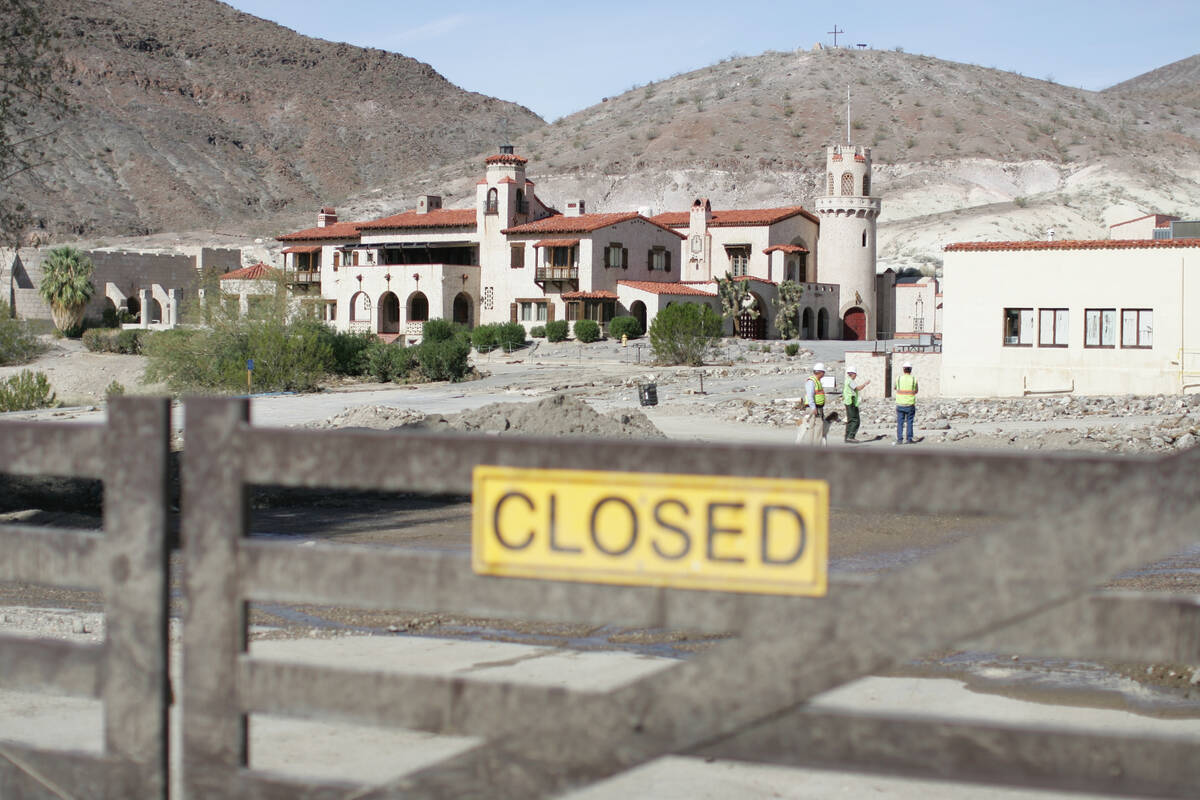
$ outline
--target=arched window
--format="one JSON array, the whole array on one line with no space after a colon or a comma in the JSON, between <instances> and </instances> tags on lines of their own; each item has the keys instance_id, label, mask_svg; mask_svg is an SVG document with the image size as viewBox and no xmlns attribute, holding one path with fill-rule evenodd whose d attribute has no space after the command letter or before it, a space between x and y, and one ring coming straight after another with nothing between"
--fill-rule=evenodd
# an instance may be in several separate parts
<instances>
[{"instance_id":1,"label":"arched window","mask_svg":"<svg viewBox=\"0 0 1200 800\"><path fill-rule=\"evenodd\" d=\"M867 247L867 233L865 229L864 229L861 236L861 241L862 247Z\"/></svg>"},{"instance_id":2,"label":"arched window","mask_svg":"<svg viewBox=\"0 0 1200 800\"><path fill-rule=\"evenodd\" d=\"M351 299L349 313L350 321L370 321L372 305L367 293L359 291Z\"/></svg>"},{"instance_id":3,"label":"arched window","mask_svg":"<svg viewBox=\"0 0 1200 800\"><path fill-rule=\"evenodd\" d=\"M843 196L850 196L854 194L854 179L852 173L848 172L844 172L841 177L841 190L840 194Z\"/></svg>"},{"instance_id":4,"label":"arched window","mask_svg":"<svg viewBox=\"0 0 1200 800\"><path fill-rule=\"evenodd\" d=\"M832 196L834 193L834 179L833 174L831 171L827 173L827 189L826 194Z\"/></svg>"},{"instance_id":5,"label":"arched window","mask_svg":"<svg viewBox=\"0 0 1200 800\"><path fill-rule=\"evenodd\" d=\"M485 213L492 214L498 213L498 193L496 188L489 188L487 195L486 206Z\"/></svg>"},{"instance_id":6,"label":"arched window","mask_svg":"<svg viewBox=\"0 0 1200 800\"><path fill-rule=\"evenodd\" d=\"M865 197L870 195L870 175L868 174L863 176L863 189L862 193Z\"/></svg>"}]
</instances>

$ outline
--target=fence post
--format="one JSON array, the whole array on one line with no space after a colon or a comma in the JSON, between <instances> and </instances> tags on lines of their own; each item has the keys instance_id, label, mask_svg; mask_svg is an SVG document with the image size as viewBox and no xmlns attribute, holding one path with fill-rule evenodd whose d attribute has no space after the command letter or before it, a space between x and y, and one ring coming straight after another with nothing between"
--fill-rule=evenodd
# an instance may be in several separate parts
<instances>
[{"instance_id":1,"label":"fence post","mask_svg":"<svg viewBox=\"0 0 1200 800\"><path fill-rule=\"evenodd\" d=\"M170 404L168 398L114 398L110 401L105 439L106 464L103 513L104 541L107 569L102 579L106 626L106 647L102 686L105 750L111 761L105 796L111 799L129 797L166 798L168 789L168 725L170 700L168 667L169 563L168 530L168 465L170 433Z\"/></svg>"},{"instance_id":2,"label":"fence post","mask_svg":"<svg viewBox=\"0 0 1200 800\"><path fill-rule=\"evenodd\" d=\"M247 399L191 398L185 402L185 444L182 467L182 543L185 556L184 583L185 605L182 648L183 712L183 793L186 798L236 797L234 785L238 770L248 765L247 719L237 706L237 658L247 650L245 604L239 596L237 568L238 542L246 535L248 524L247 497L244 482L244 459L238 428L249 420L249 403Z\"/></svg>"}]
</instances>

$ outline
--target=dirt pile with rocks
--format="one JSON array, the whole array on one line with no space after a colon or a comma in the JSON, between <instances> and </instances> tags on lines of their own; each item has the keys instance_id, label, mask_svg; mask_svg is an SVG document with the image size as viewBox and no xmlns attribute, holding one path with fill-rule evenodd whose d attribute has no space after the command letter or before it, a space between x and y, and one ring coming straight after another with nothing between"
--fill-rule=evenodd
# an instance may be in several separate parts
<instances>
[{"instance_id":1,"label":"dirt pile with rocks","mask_svg":"<svg viewBox=\"0 0 1200 800\"><path fill-rule=\"evenodd\" d=\"M644 439L665 438L664 434L639 410L624 410L606 414L596 411L581 400L562 394L557 394L535 402L497 403L451 415L430 414L378 405L350 409L312 426L319 428L363 428L377 430L417 430L486 433L499 435L578 436L604 438L631 438Z\"/></svg>"}]
</instances>

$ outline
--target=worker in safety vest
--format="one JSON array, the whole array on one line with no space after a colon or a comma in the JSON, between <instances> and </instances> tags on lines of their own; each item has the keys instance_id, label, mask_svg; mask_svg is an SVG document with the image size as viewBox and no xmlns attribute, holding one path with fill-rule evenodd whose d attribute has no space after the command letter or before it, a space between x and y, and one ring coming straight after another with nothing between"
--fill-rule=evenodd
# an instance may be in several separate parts
<instances>
[{"instance_id":1,"label":"worker in safety vest","mask_svg":"<svg viewBox=\"0 0 1200 800\"><path fill-rule=\"evenodd\" d=\"M821 380L825 373L825 366L821 361L813 366L813 375L806 379L804 388L805 394L805 403L809 414L824 420L825 391Z\"/></svg>"},{"instance_id":2,"label":"worker in safety vest","mask_svg":"<svg viewBox=\"0 0 1200 800\"><path fill-rule=\"evenodd\" d=\"M859 382L857 378L856 367L849 364L846 368L846 377L843 390L843 401L846 412L846 426L844 439L846 443L857 443L856 435L860 425L860 391L869 384L869 380Z\"/></svg>"},{"instance_id":3,"label":"worker in safety vest","mask_svg":"<svg viewBox=\"0 0 1200 800\"><path fill-rule=\"evenodd\" d=\"M918 389L918 382L912 374L912 364L906 361L902 366L903 373L895 379L894 391L897 407L897 438L893 445L908 444L913 444L913 426L915 415L915 406Z\"/></svg>"}]
</instances>

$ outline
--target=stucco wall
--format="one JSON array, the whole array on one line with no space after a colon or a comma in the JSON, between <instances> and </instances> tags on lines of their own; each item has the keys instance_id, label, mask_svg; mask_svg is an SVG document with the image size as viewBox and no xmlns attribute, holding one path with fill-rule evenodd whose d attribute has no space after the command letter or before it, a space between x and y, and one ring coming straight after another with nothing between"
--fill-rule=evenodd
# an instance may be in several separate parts
<instances>
[{"instance_id":1,"label":"stucco wall","mask_svg":"<svg viewBox=\"0 0 1200 800\"><path fill-rule=\"evenodd\" d=\"M845 356L845 365L851 365L856 367L858 371L857 375L859 381L869 381L868 385L860 393L860 397L879 399L889 396L889 363L887 354L867 351L846 351ZM841 377L844 381L844 370Z\"/></svg>"},{"instance_id":2,"label":"stucco wall","mask_svg":"<svg viewBox=\"0 0 1200 800\"><path fill-rule=\"evenodd\" d=\"M948 396L1018 396L1028 393L1071 391L1078 394L1149 394L1178 392L1190 380L1185 372L1200 347L1200 247L1143 247L1112 249L1053 249L1014 251L947 251L945 260L944 329L942 388ZM1085 309L1116 309L1119 324L1121 309L1152 309L1154 326L1152 348L1142 349L1122 347L1119 329L1115 348L1084 347ZM1068 346L1044 347L1035 343L1031 346L1004 346L1003 317L1005 308L1034 308L1057 308L1068 309Z\"/></svg>"}]
</instances>

